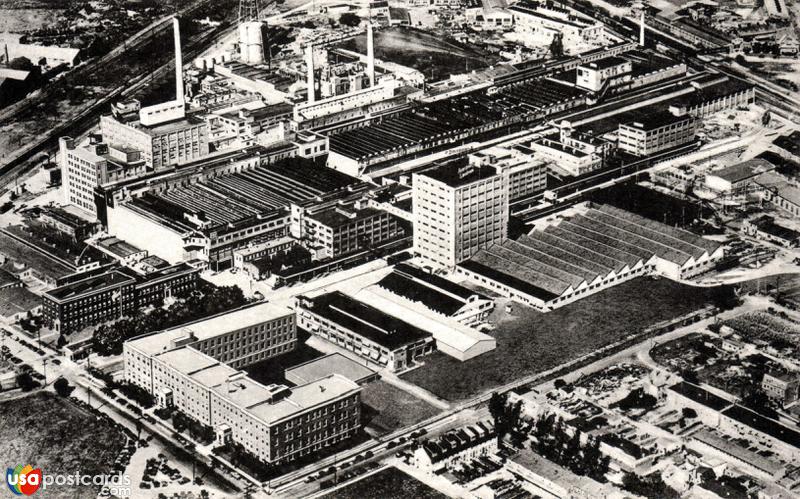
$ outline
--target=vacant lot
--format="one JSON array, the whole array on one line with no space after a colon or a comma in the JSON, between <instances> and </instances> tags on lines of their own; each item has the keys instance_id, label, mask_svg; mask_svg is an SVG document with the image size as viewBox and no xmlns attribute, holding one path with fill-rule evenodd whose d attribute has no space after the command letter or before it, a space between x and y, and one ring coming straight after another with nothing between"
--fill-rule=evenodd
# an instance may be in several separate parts
<instances>
[{"instance_id":1,"label":"vacant lot","mask_svg":"<svg viewBox=\"0 0 800 499\"><path fill-rule=\"evenodd\" d=\"M400 428L420 422L433 416L439 412L437 408L418 398L394 386L383 381L375 381L364 386L362 393L363 411L362 420L367 429L382 435L390 433Z\"/></svg>"},{"instance_id":2,"label":"vacant lot","mask_svg":"<svg viewBox=\"0 0 800 499\"><path fill-rule=\"evenodd\" d=\"M35 468L40 466L45 474L73 474L77 472L87 475L104 474L110 472L115 458L127 441L121 429L105 420L98 420L94 415L51 393L44 392L0 404L0 454L7 466L31 464ZM41 497L56 498L95 498L100 487L61 487L53 486Z\"/></svg>"},{"instance_id":3,"label":"vacant lot","mask_svg":"<svg viewBox=\"0 0 800 499\"><path fill-rule=\"evenodd\" d=\"M431 33L407 29L394 28L377 31L374 35L375 47L375 56L380 59L390 61L416 69L432 81L438 81L454 74L464 73L485 67L497 61L497 57L476 49L459 46ZM341 44L344 48L366 54L366 33Z\"/></svg>"},{"instance_id":4,"label":"vacant lot","mask_svg":"<svg viewBox=\"0 0 800 499\"><path fill-rule=\"evenodd\" d=\"M700 308L720 296L732 293L729 287L707 288L693 287L665 279L637 278L583 299L548 313L542 313L514 304L516 318L498 324L495 333L497 349L465 362L460 362L439 352L428 357L424 366L409 373L403 378L449 400L462 400L528 375L547 370L572 359L589 353L657 322L677 317Z\"/></svg>"},{"instance_id":5,"label":"vacant lot","mask_svg":"<svg viewBox=\"0 0 800 499\"><path fill-rule=\"evenodd\" d=\"M394 467L391 467L324 496L325 499L405 499L409 498L422 499L438 499L447 497Z\"/></svg>"}]
</instances>

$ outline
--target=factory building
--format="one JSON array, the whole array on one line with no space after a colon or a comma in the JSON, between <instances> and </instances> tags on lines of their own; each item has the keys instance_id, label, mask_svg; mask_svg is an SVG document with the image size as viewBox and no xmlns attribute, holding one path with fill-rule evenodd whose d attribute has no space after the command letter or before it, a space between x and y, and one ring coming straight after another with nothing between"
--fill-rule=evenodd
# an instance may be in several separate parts
<instances>
[{"instance_id":1,"label":"factory building","mask_svg":"<svg viewBox=\"0 0 800 499\"><path fill-rule=\"evenodd\" d=\"M106 225L110 233L172 263L195 260L201 265L224 269L232 264L234 252L250 245L284 237L289 233L289 206L293 203L301 203L358 183L355 179L316 165L313 160L294 157L297 153L297 145L288 144L271 148L252 146L240 151L221 152L183 167L177 172L166 172L161 176L119 185L102 193Z\"/></svg>"},{"instance_id":2,"label":"factory building","mask_svg":"<svg viewBox=\"0 0 800 499\"><path fill-rule=\"evenodd\" d=\"M292 388L281 385L262 385L234 368L293 349L296 338L296 328L292 311L269 303L262 303L169 331L139 337L124 343L125 379L151 393L162 407L174 407L201 423L214 429L217 446L236 442L264 463L288 462L353 436L360 428L360 387L345 377L335 374Z\"/></svg>"},{"instance_id":3,"label":"factory building","mask_svg":"<svg viewBox=\"0 0 800 499\"><path fill-rule=\"evenodd\" d=\"M209 154L208 125L206 121L194 116L189 116L173 121L148 126L137 120L133 121L125 121L112 115L101 116L100 123L100 131L104 140L113 146L119 146L141 151L145 162L149 168L157 170L203 157Z\"/></svg>"},{"instance_id":4,"label":"factory building","mask_svg":"<svg viewBox=\"0 0 800 499\"><path fill-rule=\"evenodd\" d=\"M668 112L661 112L642 117L632 122L620 124L618 130L618 145L619 149L635 156L646 156L686 144L694 140L698 124L694 117L688 115L676 116Z\"/></svg>"},{"instance_id":5,"label":"factory building","mask_svg":"<svg viewBox=\"0 0 800 499\"><path fill-rule=\"evenodd\" d=\"M303 243L321 259L339 257L359 250L376 246L382 243L402 238L407 234L401 219L382 210L368 207L365 201L359 200L351 203L339 203L333 206L322 206L305 210L302 222Z\"/></svg>"},{"instance_id":6,"label":"factory building","mask_svg":"<svg viewBox=\"0 0 800 499\"><path fill-rule=\"evenodd\" d=\"M391 371L402 371L414 366L419 358L434 351L434 343L432 334L337 291L314 297L297 296L297 318L298 326L317 336L354 353L379 368L385 368Z\"/></svg>"},{"instance_id":7,"label":"factory building","mask_svg":"<svg viewBox=\"0 0 800 499\"><path fill-rule=\"evenodd\" d=\"M548 138L543 138L530 143L530 148L542 157L546 158L551 163L551 169L563 174L571 176L579 176L602 167L603 157L595 152L586 152L585 149L572 146L556 140Z\"/></svg>"},{"instance_id":8,"label":"factory building","mask_svg":"<svg viewBox=\"0 0 800 499\"><path fill-rule=\"evenodd\" d=\"M573 46L588 42L601 42L605 36L603 24L578 16L575 11L561 8L553 4L526 2L521 2L512 6L508 10L513 14L515 31L524 36L524 40L538 46L549 44L559 35L562 39L565 47Z\"/></svg>"},{"instance_id":9,"label":"factory building","mask_svg":"<svg viewBox=\"0 0 800 499\"><path fill-rule=\"evenodd\" d=\"M675 279L687 279L712 269L724 256L722 246L718 243L679 229L606 205L601 205L595 208L577 207L576 214L516 240L494 245L481 251L456 267L456 272L473 282L525 304L544 311L553 309L634 277L656 273Z\"/></svg>"},{"instance_id":10,"label":"factory building","mask_svg":"<svg viewBox=\"0 0 800 499\"><path fill-rule=\"evenodd\" d=\"M414 252L437 266L451 267L469 258L481 249L506 239L508 231L508 177L497 168L487 165L453 162L422 173L413 173Z\"/></svg>"},{"instance_id":11,"label":"factory building","mask_svg":"<svg viewBox=\"0 0 800 499\"><path fill-rule=\"evenodd\" d=\"M111 146L91 138L84 144L78 145L75 140L69 137L61 137L59 141L59 150L57 159L62 175L62 188L65 201L69 204L91 213L96 213L96 207L94 199L94 190L97 186L114 182L122 179L136 177L142 175L146 172L145 163L139 151L121 146Z\"/></svg>"},{"instance_id":12,"label":"factory building","mask_svg":"<svg viewBox=\"0 0 800 499\"><path fill-rule=\"evenodd\" d=\"M493 165L501 170L508 178L508 187L509 193L508 197L511 201L542 192L546 189L548 166L546 159L541 155L535 153L533 149L523 145L517 144L510 147L495 146L472 153L468 155L468 161L472 164Z\"/></svg>"},{"instance_id":13,"label":"factory building","mask_svg":"<svg viewBox=\"0 0 800 499\"><path fill-rule=\"evenodd\" d=\"M71 67L75 66L80 60L80 49L76 48L52 46L24 43L21 36L11 33L0 33L0 62L7 63L18 58L25 58L37 65L40 61L44 61L44 65L50 68L54 68L62 64Z\"/></svg>"},{"instance_id":14,"label":"factory building","mask_svg":"<svg viewBox=\"0 0 800 499\"><path fill-rule=\"evenodd\" d=\"M576 82L577 86L594 92L600 91L606 84L611 85L618 85L630 81L633 65L631 61L617 56L612 56L601 59L580 65L577 69L577 77Z\"/></svg>"}]
</instances>

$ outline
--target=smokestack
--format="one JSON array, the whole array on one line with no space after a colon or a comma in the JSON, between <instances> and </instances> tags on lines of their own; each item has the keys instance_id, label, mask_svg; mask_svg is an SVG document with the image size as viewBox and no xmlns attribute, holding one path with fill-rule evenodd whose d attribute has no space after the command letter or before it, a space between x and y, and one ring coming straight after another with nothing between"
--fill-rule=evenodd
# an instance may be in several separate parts
<instances>
[{"instance_id":1,"label":"smokestack","mask_svg":"<svg viewBox=\"0 0 800 499\"><path fill-rule=\"evenodd\" d=\"M9 54L8 49L8 45L9 44L5 43L5 63L7 66L10 62Z\"/></svg>"},{"instance_id":2,"label":"smokestack","mask_svg":"<svg viewBox=\"0 0 800 499\"><path fill-rule=\"evenodd\" d=\"M369 82L370 87L374 87L375 83L374 49L373 32L372 26L370 21L367 26L367 71Z\"/></svg>"},{"instance_id":3,"label":"smokestack","mask_svg":"<svg viewBox=\"0 0 800 499\"><path fill-rule=\"evenodd\" d=\"M173 17L174 46L175 50L175 67L176 89L176 101L180 102L184 102L184 91L183 72L182 55L180 33L179 22L177 17Z\"/></svg>"},{"instance_id":4,"label":"smokestack","mask_svg":"<svg viewBox=\"0 0 800 499\"><path fill-rule=\"evenodd\" d=\"M310 43L306 48L307 79L308 93L308 103L315 103L315 85L314 70L313 51L313 47Z\"/></svg>"},{"instance_id":5,"label":"smokestack","mask_svg":"<svg viewBox=\"0 0 800 499\"><path fill-rule=\"evenodd\" d=\"M641 14L640 23L640 34L639 45L643 47L645 46L645 10L644 6L643 6Z\"/></svg>"}]
</instances>

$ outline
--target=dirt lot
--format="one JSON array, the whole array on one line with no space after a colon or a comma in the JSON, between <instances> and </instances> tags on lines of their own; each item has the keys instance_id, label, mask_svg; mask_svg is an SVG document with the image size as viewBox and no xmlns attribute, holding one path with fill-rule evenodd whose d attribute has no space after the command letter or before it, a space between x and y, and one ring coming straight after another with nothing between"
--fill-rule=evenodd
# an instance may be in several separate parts
<instances>
[{"instance_id":1,"label":"dirt lot","mask_svg":"<svg viewBox=\"0 0 800 499\"><path fill-rule=\"evenodd\" d=\"M88 475L104 474L109 472L116 456L125 445L126 439L119 427L111 425L105 420L97 420L95 416L84 411L70 402L51 393L43 392L0 404L0 454L4 459L4 465L11 466L30 464L41 468L45 474L73 474L77 472ZM40 497L80 499L96 497L100 489L95 487L53 487Z\"/></svg>"},{"instance_id":2,"label":"dirt lot","mask_svg":"<svg viewBox=\"0 0 800 499\"><path fill-rule=\"evenodd\" d=\"M702 288L689 286L664 279L636 278L548 313L543 313L514 304L514 318L499 323L494 335L497 339L497 349L465 362L460 362L439 352L425 359L425 365L404 376L406 380L427 389L441 397L452 401L466 399L531 374L544 371L609 344L649 325L685 314L706 305L720 293L729 293L729 288Z\"/></svg>"},{"instance_id":3,"label":"dirt lot","mask_svg":"<svg viewBox=\"0 0 800 499\"><path fill-rule=\"evenodd\" d=\"M364 424L369 432L381 435L387 434L400 428L420 422L433 416L439 412L437 408L394 386L382 381L375 381L364 386L362 391L363 413L362 419Z\"/></svg>"},{"instance_id":4,"label":"dirt lot","mask_svg":"<svg viewBox=\"0 0 800 499\"><path fill-rule=\"evenodd\" d=\"M403 499L407 498L424 499L432 499L447 498L442 494L396 468L391 467L322 497L326 499Z\"/></svg>"}]
</instances>

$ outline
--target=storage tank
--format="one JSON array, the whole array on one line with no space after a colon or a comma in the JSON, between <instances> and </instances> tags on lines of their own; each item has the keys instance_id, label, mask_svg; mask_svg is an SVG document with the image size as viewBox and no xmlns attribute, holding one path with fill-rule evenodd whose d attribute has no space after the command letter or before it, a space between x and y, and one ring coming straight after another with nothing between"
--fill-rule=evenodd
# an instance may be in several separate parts
<instances>
[{"instance_id":1,"label":"storage tank","mask_svg":"<svg viewBox=\"0 0 800 499\"><path fill-rule=\"evenodd\" d=\"M262 64L265 62L263 37L263 23L256 21L251 21L240 24L239 29L239 40L241 61L247 64Z\"/></svg>"}]
</instances>

